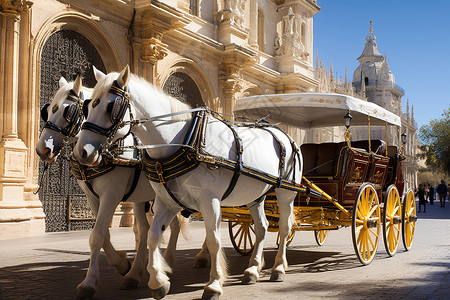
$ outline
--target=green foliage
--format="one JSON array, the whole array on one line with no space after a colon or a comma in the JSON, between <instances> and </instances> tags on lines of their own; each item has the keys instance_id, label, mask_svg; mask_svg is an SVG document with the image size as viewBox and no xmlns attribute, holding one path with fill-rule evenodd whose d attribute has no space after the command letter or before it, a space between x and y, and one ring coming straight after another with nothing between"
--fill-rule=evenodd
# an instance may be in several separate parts
<instances>
[{"instance_id":1,"label":"green foliage","mask_svg":"<svg viewBox=\"0 0 450 300\"><path fill-rule=\"evenodd\" d=\"M437 186L443 179L445 182L449 182L450 176L446 176L444 173L440 172L433 172L427 169L419 169L417 176L418 181L419 185L420 183L424 184L428 186L430 185Z\"/></svg>"},{"instance_id":2,"label":"green foliage","mask_svg":"<svg viewBox=\"0 0 450 300\"><path fill-rule=\"evenodd\" d=\"M419 137L423 143L429 146L425 153L426 163L432 170L439 170L449 175L450 175L450 108L445 110L440 119L432 119L429 124L423 125L419 130Z\"/></svg>"}]
</instances>

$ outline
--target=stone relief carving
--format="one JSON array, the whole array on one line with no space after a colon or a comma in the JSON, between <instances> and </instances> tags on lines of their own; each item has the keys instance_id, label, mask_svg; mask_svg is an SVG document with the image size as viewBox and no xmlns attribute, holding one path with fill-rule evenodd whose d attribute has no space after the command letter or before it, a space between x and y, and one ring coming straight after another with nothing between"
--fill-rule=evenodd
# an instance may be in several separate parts
<instances>
[{"instance_id":1,"label":"stone relief carving","mask_svg":"<svg viewBox=\"0 0 450 300\"><path fill-rule=\"evenodd\" d=\"M243 28L244 23L245 19L245 5L247 0L224 0L224 6L223 10L219 11L217 18L218 22L220 23L225 21L229 21L233 24L239 27Z\"/></svg>"},{"instance_id":2,"label":"stone relief carving","mask_svg":"<svg viewBox=\"0 0 450 300\"><path fill-rule=\"evenodd\" d=\"M274 50L276 56L283 56L283 55L299 57L305 60L309 54L306 50L305 46L301 40L301 17L297 14L294 13L290 6L287 15L282 17L283 21L283 30L281 39L278 32L274 42Z\"/></svg>"}]
</instances>

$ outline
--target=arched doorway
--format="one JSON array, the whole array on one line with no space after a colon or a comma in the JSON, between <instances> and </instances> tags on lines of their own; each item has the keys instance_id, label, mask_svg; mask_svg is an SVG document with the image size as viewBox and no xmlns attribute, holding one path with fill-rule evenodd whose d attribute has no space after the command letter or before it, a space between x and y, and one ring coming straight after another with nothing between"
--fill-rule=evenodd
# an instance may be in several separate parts
<instances>
[{"instance_id":1,"label":"arched doorway","mask_svg":"<svg viewBox=\"0 0 450 300\"><path fill-rule=\"evenodd\" d=\"M78 32L71 30L61 30L52 34L45 43L42 49L40 71L40 106L51 102L53 96L58 89L58 81L62 75L69 81L73 81L78 73L83 75L83 86L94 87L96 83L92 69L92 64L101 71L106 72L104 64L98 52L91 42ZM67 157L71 150L65 147L57 161L50 165L47 171L43 176L44 163L39 162L39 178L40 186L39 197L42 203L44 212L46 216L46 232L91 229L95 221L87 203L86 197L75 180L70 174L68 161L61 157ZM43 126L42 120L39 127Z\"/></svg>"},{"instance_id":2,"label":"arched doorway","mask_svg":"<svg viewBox=\"0 0 450 300\"><path fill-rule=\"evenodd\" d=\"M200 91L197 85L193 79L187 74L182 72L173 72L167 79L163 86L163 90L170 95L185 103L186 103L195 108L196 107L203 106L204 104Z\"/></svg>"}]
</instances>

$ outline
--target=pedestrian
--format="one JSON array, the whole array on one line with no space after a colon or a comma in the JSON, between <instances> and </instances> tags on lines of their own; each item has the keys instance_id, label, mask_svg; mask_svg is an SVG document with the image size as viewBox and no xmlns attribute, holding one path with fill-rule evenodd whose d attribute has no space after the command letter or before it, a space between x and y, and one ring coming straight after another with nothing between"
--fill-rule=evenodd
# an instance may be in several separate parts
<instances>
[{"instance_id":1,"label":"pedestrian","mask_svg":"<svg viewBox=\"0 0 450 300\"><path fill-rule=\"evenodd\" d=\"M434 204L435 194L435 190L433 185L430 185L429 187L429 191L428 198L430 202L430 205L433 205Z\"/></svg>"},{"instance_id":2,"label":"pedestrian","mask_svg":"<svg viewBox=\"0 0 450 300\"><path fill-rule=\"evenodd\" d=\"M426 201L425 196L426 198L426 192L423 184L419 184L419 188L417 192L414 195L419 197L419 208L418 212L421 212L421 207L423 204L424 210L425 213L426 211Z\"/></svg>"},{"instance_id":3,"label":"pedestrian","mask_svg":"<svg viewBox=\"0 0 450 300\"><path fill-rule=\"evenodd\" d=\"M437 188L437 192L439 196L440 202L440 207L445 207L445 203L448 189L447 190L447 185L446 185L444 180L441 180L441 184L439 184Z\"/></svg>"}]
</instances>

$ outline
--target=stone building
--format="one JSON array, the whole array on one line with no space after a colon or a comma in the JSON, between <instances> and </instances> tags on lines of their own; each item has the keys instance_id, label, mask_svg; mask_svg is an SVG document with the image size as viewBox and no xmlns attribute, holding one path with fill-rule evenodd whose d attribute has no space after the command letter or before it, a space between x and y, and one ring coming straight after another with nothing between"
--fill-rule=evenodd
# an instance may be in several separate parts
<instances>
[{"instance_id":1,"label":"stone building","mask_svg":"<svg viewBox=\"0 0 450 300\"><path fill-rule=\"evenodd\" d=\"M133 72L181 99L194 99L192 105L204 103L216 110L232 114L235 98L258 94L312 91L318 87L318 81L314 78L313 57L313 17L320 9L316 0L145 0L58 0L20 1L0 0L0 134L0 237L23 236L48 231L84 228L86 219L92 223L92 216L82 213L83 199L68 175L68 169L64 162L50 168L45 176L34 149L40 130L39 108L51 99L61 75L72 81L78 72L84 75L84 85L92 87L95 83L91 69L93 65L105 72L118 71L128 64ZM127 223L130 207L124 204L117 210L116 223ZM38 183L44 188L37 195ZM50 225L50 219L54 220L55 225ZM292 129L291 133L296 134L298 130Z\"/></svg>"},{"instance_id":2,"label":"stone building","mask_svg":"<svg viewBox=\"0 0 450 300\"><path fill-rule=\"evenodd\" d=\"M417 185L417 163L416 152L418 141L417 132L416 134L417 125L414 120L414 112L413 107L409 108L409 100L407 100L406 113L402 113L402 104L401 99L406 92L396 83L395 78L389 66L387 57L382 55L378 49L372 21L370 21L369 33L366 38L366 42L362 53L357 59L360 64L353 73L353 79L350 83L348 79L347 70L345 70L345 78L344 82L341 78L335 78L333 72L332 63L329 71L325 68L323 63L319 64L318 55L316 58L315 79L319 81L319 85L315 92L321 92L345 94L368 101L373 102L382 107L383 107L401 117L402 128L400 129L393 126L383 127L371 126L370 134L370 138L375 139L381 139L386 141L388 145L401 145L400 137L402 133L407 133L407 141L405 147L406 159L403 164L405 181L405 188L415 188ZM328 128L324 130L312 130L306 138L313 142L338 141L342 140L342 128ZM369 135L367 127L363 127L351 126L352 140L357 140L368 139Z\"/></svg>"},{"instance_id":3,"label":"stone building","mask_svg":"<svg viewBox=\"0 0 450 300\"><path fill-rule=\"evenodd\" d=\"M92 88L95 84L92 69L93 65L104 72L120 71L127 63L134 73L161 87L167 92L194 105L205 104L220 112L233 114L235 100L241 97L262 94L302 92L336 92L354 95L358 93L345 76L345 82L334 78L332 69L329 78L324 78L313 64L313 16L321 10L316 0L67 0L14 1L0 0L0 237L23 236L51 231L82 229L92 226L93 220L83 196L74 180L70 178L67 164L62 158L53 164L46 173L34 150L42 126L39 110L42 105L49 102L57 88L60 75L72 81L78 72L83 74L83 84ZM285 128L298 142L318 142L332 135L332 140L342 139L341 131L333 128L316 138L316 132L305 132L295 128ZM113 226L129 225L131 221L131 207L125 203L117 209ZM365 88L368 93L372 86L370 80ZM402 92L393 88L394 96Z\"/></svg>"}]
</instances>

